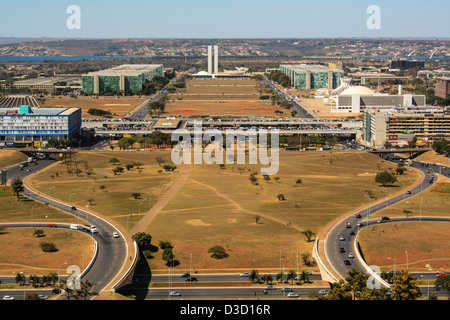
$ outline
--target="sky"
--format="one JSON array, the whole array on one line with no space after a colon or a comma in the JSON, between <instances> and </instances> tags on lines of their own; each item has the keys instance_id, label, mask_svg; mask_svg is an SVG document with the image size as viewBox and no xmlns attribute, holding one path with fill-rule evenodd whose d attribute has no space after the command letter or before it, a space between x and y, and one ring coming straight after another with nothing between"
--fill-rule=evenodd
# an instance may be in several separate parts
<instances>
[{"instance_id":1,"label":"sky","mask_svg":"<svg viewBox=\"0 0 450 320\"><path fill-rule=\"evenodd\" d=\"M19 0L13 1L1 0L0 37L58 37L81 38L315 38L362 37L377 38L382 37L419 38L423 37L442 38L450 38L449 14L450 0L344 0L340 1L334 0L276 0L143 0ZM71 13L67 13L67 8L71 5L77 5L80 10L79 29L68 29L67 20L74 21ZM366 13L370 5L376 5L380 10L376 20L372 20L374 12ZM379 22L378 30L367 26L367 20Z\"/></svg>"}]
</instances>

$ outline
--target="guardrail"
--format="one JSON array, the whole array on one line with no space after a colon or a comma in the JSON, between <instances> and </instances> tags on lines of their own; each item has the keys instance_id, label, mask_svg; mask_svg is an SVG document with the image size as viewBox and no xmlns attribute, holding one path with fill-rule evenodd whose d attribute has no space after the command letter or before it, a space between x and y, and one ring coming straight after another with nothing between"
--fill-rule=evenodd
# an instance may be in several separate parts
<instances>
[{"instance_id":1,"label":"guardrail","mask_svg":"<svg viewBox=\"0 0 450 320\"><path fill-rule=\"evenodd\" d=\"M116 284L112 286L112 292L115 292L123 286L132 283L132 279L134 274L134 271L140 258L139 255L139 249L137 244L135 240L133 242L135 249L135 256L132 263L130 267L127 271Z\"/></svg>"},{"instance_id":2,"label":"guardrail","mask_svg":"<svg viewBox=\"0 0 450 320\"><path fill-rule=\"evenodd\" d=\"M324 269L327 274L334 282L338 282L337 278L330 272L321 259L320 256L318 248L319 240L320 239L316 238L314 246L313 255L316 259L318 262L319 266L319 270L322 270L321 267Z\"/></svg>"}]
</instances>

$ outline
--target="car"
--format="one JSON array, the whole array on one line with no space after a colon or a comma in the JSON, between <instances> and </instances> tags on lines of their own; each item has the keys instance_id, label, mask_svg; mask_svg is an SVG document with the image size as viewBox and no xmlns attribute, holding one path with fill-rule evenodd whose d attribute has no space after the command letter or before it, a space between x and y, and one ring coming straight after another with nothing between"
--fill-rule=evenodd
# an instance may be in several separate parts
<instances>
[{"instance_id":1,"label":"car","mask_svg":"<svg viewBox=\"0 0 450 320\"><path fill-rule=\"evenodd\" d=\"M406 194L411 194L411 191L407 191Z\"/></svg>"},{"instance_id":2,"label":"car","mask_svg":"<svg viewBox=\"0 0 450 320\"><path fill-rule=\"evenodd\" d=\"M60 289L56 288L55 287L52 291L52 294L58 294L62 291Z\"/></svg>"},{"instance_id":3,"label":"car","mask_svg":"<svg viewBox=\"0 0 450 320\"><path fill-rule=\"evenodd\" d=\"M342 246L340 249L340 253L345 253L345 250Z\"/></svg>"},{"instance_id":4,"label":"car","mask_svg":"<svg viewBox=\"0 0 450 320\"><path fill-rule=\"evenodd\" d=\"M267 285L263 288L266 290L275 290L276 288L274 286L270 285Z\"/></svg>"},{"instance_id":5,"label":"car","mask_svg":"<svg viewBox=\"0 0 450 320\"><path fill-rule=\"evenodd\" d=\"M119 238L119 234L117 232L113 232L113 237L115 238Z\"/></svg>"},{"instance_id":6,"label":"car","mask_svg":"<svg viewBox=\"0 0 450 320\"><path fill-rule=\"evenodd\" d=\"M354 231L350 231L349 234L351 235L355 235L355 232Z\"/></svg>"},{"instance_id":7,"label":"car","mask_svg":"<svg viewBox=\"0 0 450 320\"><path fill-rule=\"evenodd\" d=\"M319 290L319 294L327 294L328 292L328 291L324 289L320 289L322 290Z\"/></svg>"},{"instance_id":8,"label":"car","mask_svg":"<svg viewBox=\"0 0 450 320\"><path fill-rule=\"evenodd\" d=\"M281 292L292 292L293 290L291 288L283 287L281 290Z\"/></svg>"},{"instance_id":9,"label":"car","mask_svg":"<svg viewBox=\"0 0 450 320\"><path fill-rule=\"evenodd\" d=\"M245 272L238 275L241 277L249 277L250 276L250 272Z\"/></svg>"},{"instance_id":10,"label":"car","mask_svg":"<svg viewBox=\"0 0 450 320\"><path fill-rule=\"evenodd\" d=\"M185 273L183 274L179 277L186 278L187 278L191 276L189 273Z\"/></svg>"},{"instance_id":11,"label":"car","mask_svg":"<svg viewBox=\"0 0 450 320\"><path fill-rule=\"evenodd\" d=\"M296 293L291 292L289 293L288 293L287 297L290 298L297 298L300 296Z\"/></svg>"},{"instance_id":12,"label":"car","mask_svg":"<svg viewBox=\"0 0 450 320\"><path fill-rule=\"evenodd\" d=\"M426 170L426 173L430 173L430 170Z\"/></svg>"},{"instance_id":13,"label":"car","mask_svg":"<svg viewBox=\"0 0 450 320\"><path fill-rule=\"evenodd\" d=\"M339 238L340 241L345 241L345 238L342 234Z\"/></svg>"},{"instance_id":14,"label":"car","mask_svg":"<svg viewBox=\"0 0 450 320\"><path fill-rule=\"evenodd\" d=\"M350 258L354 258L354 257L353 253L349 252L351 253L348 253L348 257Z\"/></svg>"},{"instance_id":15,"label":"car","mask_svg":"<svg viewBox=\"0 0 450 320\"><path fill-rule=\"evenodd\" d=\"M385 221L382 219L378 219L377 221L378 223L382 223Z\"/></svg>"},{"instance_id":16,"label":"car","mask_svg":"<svg viewBox=\"0 0 450 320\"><path fill-rule=\"evenodd\" d=\"M348 221L346 224L346 228L351 228L351 225Z\"/></svg>"},{"instance_id":17,"label":"car","mask_svg":"<svg viewBox=\"0 0 450 320\"><path fill-rule=\"evenodd\" d=\"M57 225L55 224L48 224L48 227L57 227Z\"/></svg>"},{"instance_id":18,"label":"car","mask_svg":"<svg viewBox=\"0 0 450 320\"><path fill-rule=\"evenodd\" d=\"M344 264L347 265L351 265L350 261L348 260L344 260Z\"/></svg>"},{"instance_id":19,"label":"car","mask_svg":"<svg viewBox=\"0 0 450 320\"><path fill-rule=\"evenodd\" d=\"M48 297L44 295L41 294L37 296L39 297L39 298L43 300L48 299Z\"/></svg>"},{"instance_id":20,"label":"car","mask_svg":"<svg viewBox=\"0 0 450 320\"><path fill-rule=\"evenodd\" d=\"M194 282L199 280L195 277L188 277L190 278L186 278L185 281L188 282Z\"/></svg>"},{"instance_id":21,"label":"car","mask_svg":"<svg viewBox=\"0 0 450 320\"><path fill-rule=\"evenodd\" d=\"M77 208L73 206L72 205L71 210L76 211L77 209Z\"/></svg>"},{"instance_id":22,"label":"car","mask_svg":"<svg viewBox=\"0 0 450 320\"><path fill-rule=\"evenodd\" d=\"M390 218L385 216L381 218L382 220L386 221L390 220Z\"/></svg>"},{"instance_id":23,"label":"car","mask_svg":"<svg viewBox=\"0 0 450 320\"><path fill-rule=\"evenodd\" d=\"M358 222L357 225L357 227L360 227L364 224L362 222Z\"/></svg>"},{"instance_id":24,"label":"car","mask_svg":"<svg viewBox=\"0 0 450 320\"><path fill-rule=\"evenodd\" d=\"M436 277L437 278L441 277L445 277L448 275L445 273L439 273L441 274L437 274Z\"/></svg>"},{"instance_id":25,"label":"car","mask_svg":"<svg viewBox=\"0 0 450 320\"><path fill-rule=\"evenodd\" d=\"M168 294L171 296L181 296L181 293L174 291L172 291Z\"/></svg>"},{"instance_id":26,"label":"car","mask_svg":"<svg viewBox=\"0 0 450 320\"><path fill-rule=\"evenodd\" d=\"M11 296L9 296L7 295L3 297L3 300L15 300L15 298Z\"/></svg>"},{"instance_id":27,"label":"car","mask_svg":"<svg viewBox=\"0 0 450 320\"><path fill-rule=\"evenodd\" d=\"M356 213L355 218L361 218L361 214L357 214Z\"/></svg>"}]
</instances>

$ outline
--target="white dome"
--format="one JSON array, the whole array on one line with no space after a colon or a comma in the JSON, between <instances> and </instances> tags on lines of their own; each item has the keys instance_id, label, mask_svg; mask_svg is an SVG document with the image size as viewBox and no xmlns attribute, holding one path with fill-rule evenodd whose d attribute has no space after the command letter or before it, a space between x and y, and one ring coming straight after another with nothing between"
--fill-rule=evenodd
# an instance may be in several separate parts
<instances>
[{"instance_id":1,"label":"white dome","mask_svg":"<svg viewBox=\"0 0 450 320\"><path fill-rule=\"evenodd\" d=\"M374 95L374 91L372 89L362 86L354 86L348 88L343 91L342 92L340 95L350 95L354 94L365 95Z\"/></svg>"},{"instance_id":2,"label":"white dome","mask_svg":"<svg viewBox=\"0 0 450 320\"><path fill-rule=\"evenodd\" d=\"M196 74L198 75L209 75L209 73L205 71L201 71Z\"/></svg>"}]
</instances>

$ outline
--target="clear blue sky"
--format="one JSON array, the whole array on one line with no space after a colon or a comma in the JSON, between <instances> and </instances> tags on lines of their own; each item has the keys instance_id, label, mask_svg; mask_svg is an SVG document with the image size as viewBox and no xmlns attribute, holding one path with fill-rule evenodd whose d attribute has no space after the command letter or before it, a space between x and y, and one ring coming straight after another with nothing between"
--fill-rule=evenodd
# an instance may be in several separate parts
<instances>
[{"instance_id":1,"label":"clear blue sky","mask_svg":"<svg viewBox=\"0 0 450 320\"><path fill-rule=\"evenodd\" d=\"M307 1L301 0L150 0L22 0L20 1L1 1L0 37L72 37L97 38L265 38L361 37L443 37L450 38L449 18L450 0L344 0L340 1L334 0ZM69 16L66 12L67 6L75 4L81 8L81 30L69 30L66 26L66 21ZM365 10L371 5L378 5L381 10L381 30L370 30L365 26L369 15Z\"/></svg>"}]
</instances>

